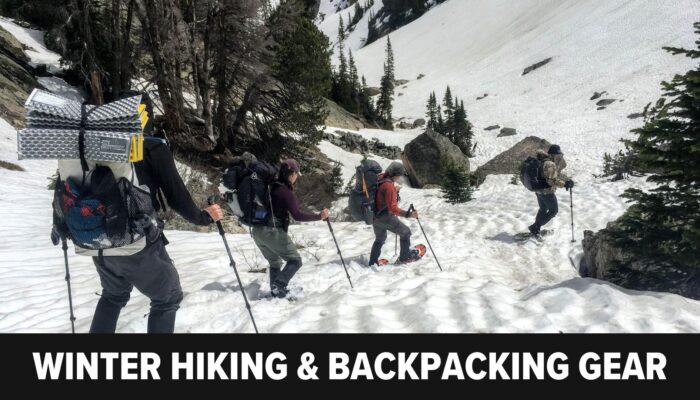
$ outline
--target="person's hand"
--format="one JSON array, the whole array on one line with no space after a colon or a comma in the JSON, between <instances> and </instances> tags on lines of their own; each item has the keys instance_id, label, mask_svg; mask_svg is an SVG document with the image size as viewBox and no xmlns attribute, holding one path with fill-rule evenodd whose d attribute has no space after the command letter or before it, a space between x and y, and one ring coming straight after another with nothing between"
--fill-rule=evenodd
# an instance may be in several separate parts
<instances>
[{"instance_id":1,"label":"person's hand","mask_svg":"<svg viewBox=\"0 0 700 400\"><path fill-rule=\"evenodd\" d=\"M571 180L567 180L564 187L565 187L567 191L574 187L574 182Z\"/></svg>"},{"instance_id":2,"label":"person's hand","mask_svg":"<svg viewBox=\"0 0 700 400\"><path fill-rule=\"evenodd\" d=\"M206 211L215 223L223 219L223 211L219 205L218 204L214 204L204 209L205 213Z\"/></svg>"},{"instance_id":3,"label":"person's hand","mask_svg":"<svg viewBox=\"0 0 700 400\"><path fill-rule=\"evenodd\" d=\"M409 217L412 218L417 219L418 217L418 211L414 209L413 211L409 213Z\"/></svg>"},{"instance_id":4,"label":"person's hand","mask_svg":"<svg viewBox=\"0 0 700 400\"><path fill-rule=\"evenodd\" d=\"M321 220L325 220L329 218L330 214L330 211L326 208L324 208L321 212L320 214Z\"/></svg>"}]
</instances>

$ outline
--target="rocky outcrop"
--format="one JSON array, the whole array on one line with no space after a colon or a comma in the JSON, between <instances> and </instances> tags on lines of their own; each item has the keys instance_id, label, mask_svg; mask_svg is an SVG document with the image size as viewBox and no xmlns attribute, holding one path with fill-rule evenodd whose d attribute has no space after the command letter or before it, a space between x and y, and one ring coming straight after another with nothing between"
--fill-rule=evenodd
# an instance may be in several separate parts
<instances>
[{"instance_id":1,"label":"rocky outcrop","mask_svg":"<svg viewBox=\"0 0 700 400\"><path fill-rule=\"evenodd\" d=\"M335 133L325 133L325 139L337 146L342 148L347 151L362 154L373 154L385 158L393 160L401 159L401 148L394 146L388 146L382 142L375 138L369 140L358 134L345 131L335 131Z\"/></svg>"},{"instance_id":2,"label":"rocky outcrop","mask_svg":"<svg viewBox=\"0 0 700 400\"><path fill-rule=\"evenodd\" d=\"M485 131L489 131L499 129L501 128L500 125L494 125L484 128Z\"/></svg>"},{"instance_id":3,"label":"rocky outcrop","mask_svg":"<svg viewBox=\"0 0 700 400\"><path fill-rule=\"evenodd\" d=\"M584 253L579 269L582 276L604 280L629 289L675 293L689 298L700 299L700 272L691 273L681 270L664 260L656 260L635 258L616 245L613 234L617 222L610 222L606 228L595 233L591 231L584 231L583 247Z\"/></svg>"},{"instance_id":4,"label":"rocky outcrop","mask_svg":"<svg viewBox=\"0 0 700 400\"><path fill-rule=\"evenodd\" d=\"M6 120L16 128L21 128L24 124L24 103L32 89L39 85L32 75L32 70L28 63L29 59L24 52L24 46L15 39L11 34L0 27L0 117Z\"/></svg>"},{"instance_id":5,"label":"rocky outcrop","mask_svg":"<svg viewBox=\"0 0 700 400\"><path fill-rule=\"evenodd\" d=\"M501 129L499 135L498 133L497 137L501 137L512 136L516 135L517 133L516 129L504 127L504 128Z\"/></svg>"},{"instance_id":6,"label":"rocky outcrop","mask_svg":"<svg viewBox=\"0 0 700 400\"><path fill-rule=\"evenodd\" d=\"M526 75L531 72L549 63L552 59L551 57L539 62L534 64L524 69L522 76Z\"/></svg>"},{"instance_id":7,"label":"rocky outcrop","mask_svg":"<svg viewBox=\"0 0 700 400\"><path fill-rule=\"evenodd\" d=\"M396 127L400 129L413 129L413 124L406 121L400 121L397 125Z\"/></svg>"},{"instance_id":8,"label":"rocky outcrop","mask_svg":"<svg viewBox=\"0 0 700 400\"><path fill-rule=\"evenodd\" d=\"M617 100L615 99L604 99L597 102L596 105L600 107L604 107L609 105L615 102Z\"/></svg>"},{"instance_id":9,"label":"rocky outcrop","mask_svg":"<svg viewBox=\"0 0 700 400\"><path fill-rule=\"evenodd\" d=\"M368 87L367 90L368 96L372 97L381 94L381 89L376 87Z\"/></svg>"},{"instance_id":10,"label":"rocky outcrop","mask_svg":"<svg viewBox=\"0 0 700 400\"><path fill-rule=\"evenodd\" d=\"M593 96L590 99L591 101L596 100L601 97L605 94L607 94L607 91L602 91L604 92L594 92Z\"/></svg>"},{"instance_id":11,"label":"rocky outcrop","mask_svg":"<svg viewBox=\"0 0 700 400\"><path fill-rule=\"evenodd\" d=\"M520 171L521 164L527 157L536 155L537 150L541 150L548 151L550 144L548 141L534 136L530 136L517 143L511 148L501 153L477 169L474 174L476 178L476 184L482 184L487 175L512 175ZM566 166L565 162L559 166L562 171Z\"/></svg>"},{"instance_id":12,"label":"rocky outcrop","mask_svg":"<svg viewBox=\"0 0 700 400\"><path fill-rule=\"evenodd\" d=\"M359 130L363 128L369 128L373 126L367 124L356 115L349 112L341 107L333 101L326 99L326 108L328 112L328 115L325 121L326 126L339 128L353 130Z\"/></svg>"},{"instance_id":13,"label":"rocky outcrop","mask_svg":"<svg viewBox=\"0 0 700 400\"><path fill-rule=\"evenodd\" d=\"M418 118L420 119L416 119L413 123L413 128L421 128L425 126L426 124L426 123L425 119L424 119Z\"/></svg>"},{"instance_id":14,"label":"rocky outcrop","mask_svg":"<svg viewBox=\"0 0 700 400\"><path fill-rule=\"evenodd\" d=\"M422 188L428 185L439 184L441 179L440 173L443 161L451 161L462 166L468 171L469 169L469 160L456 145L451 142L448 138L429 129L406 145L402 154L401 158L406 169L412 186L418 188Z\"/></svg>"}]
</instances>

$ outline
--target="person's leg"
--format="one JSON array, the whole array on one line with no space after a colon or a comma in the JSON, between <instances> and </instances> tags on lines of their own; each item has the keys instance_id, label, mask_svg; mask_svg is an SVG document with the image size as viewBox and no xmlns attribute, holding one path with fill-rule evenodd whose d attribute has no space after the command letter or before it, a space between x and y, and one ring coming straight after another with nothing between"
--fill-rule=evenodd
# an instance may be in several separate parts
<instances>
[{"instance_id":1,"label":"person's leg","mask_svg":"<svg viewBox=\"0 0 700 400\"><path fill-rule=\"evenodd\" d=\"M124 277L119 274L119 270L112 270L113 265L108 261L109 257L104 258L92 257L97 270L102 288L102 293L94 314L89 333L115 333L118 319L122 308L126 305L129 300L132 286Z\"/></svg>"},{"instance_id":2,"label":"person's leg","mask_svg":"<svg viewBox=\"0 0 700 400\"><path fill-rule=\"evenodd\" d=\"M272 239L271 246L280 258L286 261L286 265L284 267L279 273L274 281L274 285L280 288L285 289L294 276L302 266L302 260L294 242L292 241L287 232L280 228L273 228Z\"/></svg>"},{"instance_id":3,"label":"person's leg","mask_svg":"<svg viewBox=\"0 0 700 400\"><path fill-rule=\"evenodd\" d=\"M378 263L378 260L381 253L381 250L386 240L387 236L387 230L384 223L380 221L380 218L375 218L373 225L373 228L375 236L375 240L372 247L369 260L369 266L374 265Z\"/></svg>"},{"instance_id":4,"label":"person's leg","mask_svg":"<svg viewBox=\"0 0 700 400\"><path fill-rule=\"evenodd\" d=\"M537 214L535 220L534 224L530 226L530 231L533 233L539 233L545 219L548 213L548 207L543 198L544 194L537 193L536 195L538 203L539 209Z\"/></svg>"},{"instance_id":5,"label":"person's leg","mask_svg":"<svg viewBox=\"0 0 700 400\"><path fill-rule=\"evenodd\" d=\"M400 252L399 259L400 261L405 260L410 257L411 249L411 237L412 233L409 227L401 221L397 216L391 215L387 227L388 231L396 234L399 236L400 244Z\"/></svg>"},{"instance_id":6,"label":"person's leg","mask_svg":"<svg viewBox=\"0 0 700 400\"><path fill-rule=\"evenodd\" d=\"M151 305L148 322L148 333L174 333L176 313L183 298L183 294L180 283L179 276L168 254L162 241L158 240L148 246L142 251L133 256L137 260L126 268L126 277L136 288L151 300Z\"/></svg>"},{"instance_id":7,"label":"person's leg","mask_svg":"<svg viewBox=\"0 0 700 400\"><path fill-rule=\"evenodd\" d=\"M254 241L264 257L269 262L270 276L269 282L271 290L275 281L281 270L283 263L283 261L270 245L272 241L272 233L266 227L254 227L252 231Z\"/></svg>"},{"instance_id":8,"label":"person's leg","mask_svg":"<svg viewBox=\"0 0 700 400\"><path fill-rule=\"evenodd\" d=\"M540 226L544 226L555 217L558 213L558 201L556 195L554 193L550 194L541 196L542 200L546 207L548 211L545 216L541 219Z\"/></svg>"}]
</instances>

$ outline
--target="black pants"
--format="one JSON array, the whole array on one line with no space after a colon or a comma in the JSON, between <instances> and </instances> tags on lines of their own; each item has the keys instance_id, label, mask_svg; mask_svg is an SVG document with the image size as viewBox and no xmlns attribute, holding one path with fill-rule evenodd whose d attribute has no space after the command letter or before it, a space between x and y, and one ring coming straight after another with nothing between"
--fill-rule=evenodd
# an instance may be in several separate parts
<instances>
[{"instance_id":1,"label":"black pants","mask_svg":"<svg viewBox=\"0 0 700 400\"><path fill-rule=\"evenodd\" d=\"M400 251L399 260L403 260L409 257L410 253L410 242L411 232L410 228L400 221L398 217L387 212L375 217L373 225L375 236L375 240L370 254L369 265L373 265L377 263L383 246L387 238L387 232L396 233L399 237L401 250Z\"/></svg>"},{"instance_id":2,"label":"black pants","mask_svg":"<svg viewBox=\"0 0 700 400\"><path fill-rule=\"evenodd\" d=\"M138 253L130 256L114 256L92 257L100 278L102 289L102 296L97 305L89 333L114 333L120 312L129 300L131 292L134 286L151 300L148 322L148 333L170 333L174 331L175 316L183 297L178 274L166 250L162 240L157 240Z\"/></svg>"},{"instance_id":3,"label":"black pants","mask_svg":"<svg viewBox=\"0 0 700 400\"><path fill-rule=\"evenodd\" d=\"M558 211L558 203L557 198L555 194L542 194L538 193L537 198L539 206L539 210L537 214L535 222L533 226L537 232L552 219L557 215Z\"/></svg>"}]
</instances>

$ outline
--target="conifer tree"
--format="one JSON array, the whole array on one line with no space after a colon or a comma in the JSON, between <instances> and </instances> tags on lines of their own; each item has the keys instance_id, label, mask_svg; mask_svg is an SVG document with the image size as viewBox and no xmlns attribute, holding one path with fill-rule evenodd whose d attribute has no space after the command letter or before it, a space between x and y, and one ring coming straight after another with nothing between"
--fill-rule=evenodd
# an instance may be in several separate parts
<instances>
[{"instance_id":1,"label":"conifer tree","mask_svg":"<svg viewBox=\"0 0 700 400\"><path fill-rule=\"evenodd\" d=\"M662 82L663 98L647 117L644 126L632 131L638 135L636 139L625 142L636 155L640 170L653 172L647 180L659 186L651 190L629 189L622 195L633 204L618 221L617 227L613 231L618 245L633 259L644 259L666 267L655 279L662 280L668 276L681 274L686 279L693 279L700 291L700 198L700 66L681 75L676 75L671 82ZM675 55L682 55L694 59L700 58L700 39L696 49L664 48ZM700 23L695 23L696 34L700 35Z\"/></svg>"},{"instance_id":2,"label":"conifer tree","mask_svg":"<svg viewBox=\"0 0 700 400\"><path fill-rule=\"evenodd\" d=\"M462 100L456 109L454 115L454 128L453 143L458 146L463 153L468 156L471 156L471 150L473 133L470 124L467 119L467 114Z\"/></svg>"},{"instance_id":3,"label":"conifer tree","mask_svg":"<svg viewBox=\"0 0 700 400\"><path fill-rule=\"evenodd\" d=\"M472 200L473 189L470 184L469 173L461 166L450 160L445 159L442 163L442 177L441 190L446 201L451 204L465 203L466 202Z\"/></svg>"},{"instance_id":4,"label":"conifer tree","mask_svg":"<svg viewBox=\"0 0 700 400\"><path fill-rule=\"evenodd\" d=\"M441 132L452 140L454 133L454 113L455 109L452 95L450 88L448 84L443 100L444 124L444 132Z\"/></svg>"},{"instance_id":5,"label":"conifer tree","mask_svg":"<svg viewBox=\"0 0 700 400\"><path fill-rule=\"evenodd\" d=\"M379 118L381 118L383 127L389 130L393 130L392 115L393 108L392 103L395 83L394 80L394 58L390 40L387 36L386 57L386 61L384 65L384 74L381 80L380 90L381 91L377 106L377 111Z\"/></svg>"},{"instance_id":6,"label":"conifer tree","mask_svg":"<svg viewBox=\"0 0 700 400\"><path fill-rule=\"evenodd\" d=\"M437 122L437 103L436 99L435 92L431 92L427 105L427 111L426 116L428 120L427 123L427 127L434 130L436 126Z\"/></svg>"},{"instance_id":7,"label":"conifer tree","mask_svg":"<svg viewBox=\"0 0 700 400\"><path fill-rule=\"evenodd\" d=\"M443 134L445 133L445 125L444 120L442 114L442 110L440 105L438 105L437 112L437 120L435 126L434 131L438 133Z\"/></svg>"}]
</instances>

